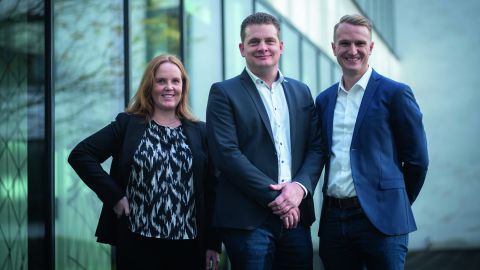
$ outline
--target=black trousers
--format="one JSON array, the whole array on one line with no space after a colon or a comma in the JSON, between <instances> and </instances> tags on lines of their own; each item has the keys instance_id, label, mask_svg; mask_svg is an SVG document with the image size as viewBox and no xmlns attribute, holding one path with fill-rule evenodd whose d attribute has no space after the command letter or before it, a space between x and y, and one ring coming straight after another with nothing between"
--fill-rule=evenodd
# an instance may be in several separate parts
<instances>
[{"instance_id":1,"label":"black trousers","mask_svg":"<svg viewBox=\"0 0 480 270\"><path fill-rule=\"evenodd\" d=\"M197 240L171 240L145 237L127 230L126 222L121 222L122 224L119 229L119 240L116 249L116 262L117 270L153 269L164 270L202 269L202 260L204 260L204 256L200 255L199 252Z\"/></svg>"}]
</instances>

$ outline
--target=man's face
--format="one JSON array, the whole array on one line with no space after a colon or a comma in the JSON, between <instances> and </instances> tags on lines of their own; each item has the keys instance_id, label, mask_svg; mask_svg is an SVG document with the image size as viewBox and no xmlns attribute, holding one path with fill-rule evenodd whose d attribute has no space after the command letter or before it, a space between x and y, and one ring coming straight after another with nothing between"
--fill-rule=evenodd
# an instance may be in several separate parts
<instances>
[{"instance_id":1,"label":"man's face","mask_svg":"<svg viewBox=\"0 0 480 270\"><path fill-rule=\"evenodd\" d=\"M278 37L278 32L273 24L255 24L249 25L245 28L245 39L239 46L241 54L246 60L247 65L252 72L258 76L257 74L262 74L278 69L279 58L283 51L283 42L280 41Z\"/></svg>"},{"instance_id":2,"label":"man's face","mask_svg":"<svg viewBox=\"0 0 480 270\"><path fill-rule=\"evenodd\" d=\"M336 57L338 62L342 68L344 75L353 76L363 75L368 70L368 60L373 48L374 44L371 40L371 36L367 27L345 23L341 23L338 27L335 35L335 39L332 45L333 52Z\"/></svg>"}]
</instances>

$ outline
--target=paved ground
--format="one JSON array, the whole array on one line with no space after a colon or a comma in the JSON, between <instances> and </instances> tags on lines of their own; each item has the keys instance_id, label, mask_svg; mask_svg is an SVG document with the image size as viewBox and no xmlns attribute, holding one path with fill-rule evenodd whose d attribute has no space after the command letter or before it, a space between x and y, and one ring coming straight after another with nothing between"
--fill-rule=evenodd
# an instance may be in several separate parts
<instances>
[{"instance_id":1,"label":"paved ground","mask_svg":"<svg viewBox=\"0 0 480 270\"><path fill-rule=\"evenodd\" d=\"M405 270L476 270L480 270L480 249L474 249L472 250L446 250L426 251L410 252L407 256Z\"/></svg>"},{"instance_id":2,"label":"paved ground","mask_svg":"<svg viewBox=\"0 0 480 270\"><path fill-rule=\"evenodd\" d=\"M406 261L405 270L480 270L480 249L471 249L469 250L430 250L408 252ZM314 270L323 270L320 260L314 250ZM231 268L223 257L222 264L219 268L221 270L227 270Z\"/></svg>"}]
</instances>

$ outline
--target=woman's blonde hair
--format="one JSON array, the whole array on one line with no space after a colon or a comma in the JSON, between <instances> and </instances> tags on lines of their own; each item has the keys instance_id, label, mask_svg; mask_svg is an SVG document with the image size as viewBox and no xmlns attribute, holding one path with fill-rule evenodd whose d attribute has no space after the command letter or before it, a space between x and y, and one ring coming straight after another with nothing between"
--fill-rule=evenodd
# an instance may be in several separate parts
<instances>
[{"instance_id":1,"label":"woman's blonde hair","mask_svg":"<svg viewBox=\"0 0 480 270\"><path fill-rule=\"evenodd\" d=\"M134 96L127 107L126 112L130 113L143 115L149 121L153 115L154 111L154 103L151 95L155 82L155 74L159 67L161 65L165 63L171 63L177 66L181 73L182 83L183 87L180 101L175 110L176 116L181 119L181 118L193 121L198 121L196 117L194 117L190 110L188 102L190 84L188 76L182 63L176 56L168 54L162 54L152 59L149 63L144 73L139 86Z\"/></svg>"}]
</instances>

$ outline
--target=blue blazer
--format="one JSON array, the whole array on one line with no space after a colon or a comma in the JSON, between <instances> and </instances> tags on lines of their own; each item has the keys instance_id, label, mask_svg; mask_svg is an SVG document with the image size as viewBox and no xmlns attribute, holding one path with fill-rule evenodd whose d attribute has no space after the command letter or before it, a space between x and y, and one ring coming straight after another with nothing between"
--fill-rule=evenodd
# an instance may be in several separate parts
<instances>
[{"instance_id":1,"label":"blue blazer","mask_svg":"<svg viewBox=\"0 0 480 270\"><path fill-rule=\"evenodd\" d=\"M213 225L217 227L245 229L252 229L262 224L272 211L267 204L275 199L280 193L270 189L268 185L277 183L278 173L277 157L272 132L268 115L257 89L245 69L239 76L222 82L215 83L211 86L207 108L207 134L210 153L217 171L218 181L213 220ZM312 97L309 89L305 84L286 77L283 83L283 87L289 111L292 164L292 181L298 181L307 188L309 195L302 202L300 206L302 223L308 226L315 220L312 195L319 178L323 165L323 156L321 150L320 137L317 131L318 125Z\"/></svg>"},{"instance_id":2,"label":"blue blazer","mask_svg":"<svg viewBox=\"0 0 480 270\"><path fill-rule=\"evenodd\" d=\"M396 82L378 74L373 70L362 100L355 125L350 150L350 159L353 180L356 192L362 208L368 218L378 230L387 235L393 235L404 234L416 230L416 224L412 213L411 206L419 193L425 179L428 165L428 158L426 137L422 121L422 114L411 90L407 85ZM326 140L329 151L331 151L333 118L339 84L337 83L319 94L316 100L316 108L321 124L321 136ZM323 190L325 197L328 180L330 159L326 163Z\"/></svg>"}]
</instances>

